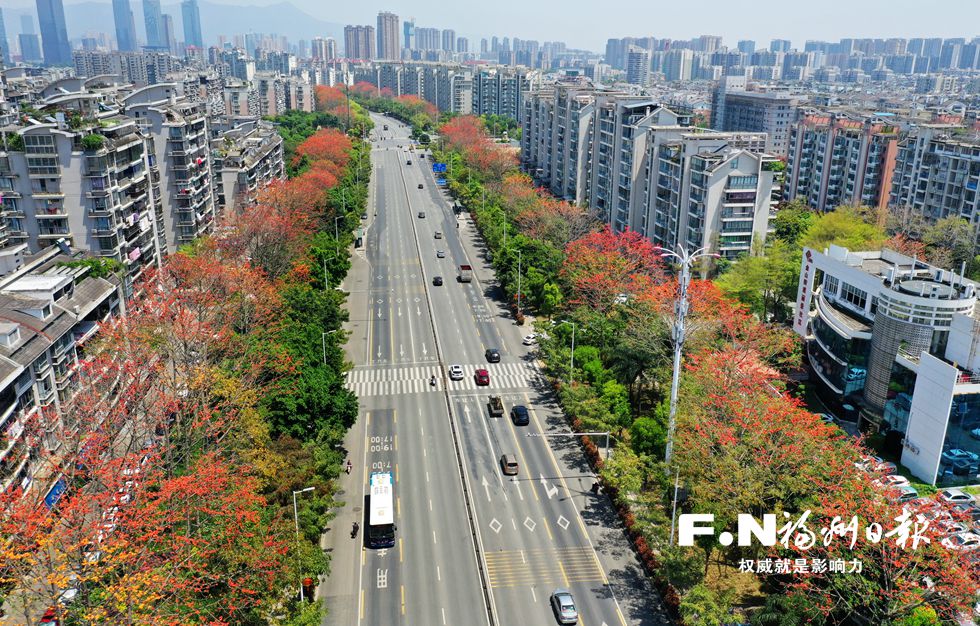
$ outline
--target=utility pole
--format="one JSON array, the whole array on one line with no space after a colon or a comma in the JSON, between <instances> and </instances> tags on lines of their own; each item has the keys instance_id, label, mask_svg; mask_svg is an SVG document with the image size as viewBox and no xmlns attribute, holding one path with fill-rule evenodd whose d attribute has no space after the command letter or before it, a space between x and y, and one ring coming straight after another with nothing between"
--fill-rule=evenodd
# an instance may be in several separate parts
<instances>
[{"instance_id":1,"label":"utility pole","mask_svg":"<svg viewBox=\"0 0 980 626\"><path fill-rule=\"evenodd\" d=\"M518 280L517 303L517 309L518 315L520 315L521 309L521 289L522 267L522 250L517 251L519 255L518 272Z\"/></svg>"},{"instance_id":2,"label":"utility pole","mask_svg":"<svg viewBox=\"0 0 980 626\"><path fill-rule=\"evenodd\" d=\"M674 342L673 375L672 379L665 461L668 471L671 463L673 450L673 441L676 424L677 403L683 346L686 338L686 330L685 323L689 305L687 291L691 277L691 268L694 262L703 258L719 258L720 255L707 252L707 248L702 248L690 253L682 246L678 246L678 252L673 252L661 247L654 248L664 258L672 258L680 262L680 271L678 277L678 295L675 305L675 319L672 333Z\"/></svg>"}]
</instances>

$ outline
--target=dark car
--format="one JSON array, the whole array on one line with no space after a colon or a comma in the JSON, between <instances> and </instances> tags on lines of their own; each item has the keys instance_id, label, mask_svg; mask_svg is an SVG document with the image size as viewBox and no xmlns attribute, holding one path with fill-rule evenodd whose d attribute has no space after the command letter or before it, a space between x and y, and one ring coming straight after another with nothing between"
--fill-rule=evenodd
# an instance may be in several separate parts
<instances>
[{"instance_id":1,"label":"dark car","mask_svg":"<svg viewBox=\"0 0 980 626\"><path fill-rule=\"evenodd\" d=\"M486 350L485 355L487 362L492 363L500 363L501 359L499 351L495 348L491 348Z\"/></svg>"},{"instance_id":2,"label":"dark car","mask_svg":"<svg viewBox=\"0 0 980 626\"><path fill-rule=\"evenodd\" d=\"M433 279L433 285L436 286L442 286L443 284L443 278L440 276L434 276Z\"/></svg>"},{"instance_id":3,"label":"dark car","mask_svg":"<svg viewBox=\"0 0 980 626\"><path fill-rule=\"evenodd\" d=\"M520 426L526 426L530 423L528 408L522 405L515 405L511 411L511 417L514 424Z\"/></svg>"},{"instance_id":4,"label":"dark car","mask_svg":"<svg viewBox=\"0 0 980 626\"><path fill-rule=\"evenodd\" d=\"M418 189L423 189L423 184L421 183L418 184Z\"/></svg>"},{"instance_id":5,"label":"dark car","mask_svg":"<svg viewBox=\"0 0 980 626\"><path fill-rule=\"evenodd\" d=\"M412 161L411 160L407 160L407 165L412 165Z\"/></svg>"},{"instance_id":6,"label":"dark car","mask_svg":"<svg viewBox=\"0 0 980 626\"><path fill-rule=\"evenodd\" d=\"M970 522L980 522L980 505L974 502L965 502L954 505L952 508L955 514L962 515Z\"/></svg>"},{"instance_id":7,"label":"dark car","mask_svg":"<svg viewBox=\"0 0 980 626\"><path fill-rule=\"evenodd\" d=\"M477 369L474 376L476 386L488 386L490 382L489 372L485 369Z\"/></svg>"},{"instance_id":8,"label":"dark car","mask_svg":"<svg viewBox=\"0 0 980 626\"><path fill-rule=\"evenodd\" d=\"M425 218L425 212L423 211L419 211L417 215L418 218Z\"/></svg>"}]
</instances>

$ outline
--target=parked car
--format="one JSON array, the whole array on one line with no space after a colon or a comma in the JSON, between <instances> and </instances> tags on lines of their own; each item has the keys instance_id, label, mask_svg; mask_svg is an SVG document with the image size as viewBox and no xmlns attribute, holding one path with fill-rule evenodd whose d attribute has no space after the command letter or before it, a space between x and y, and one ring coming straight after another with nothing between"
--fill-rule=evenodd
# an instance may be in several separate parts
<instances>
[{"instance_id":1,"label":"parked car","mask_svg":"<svg viewBox=\"0 0 980 626\"><path fill-rule=\"evenodd\" d=\"M960 503L953 506L952 509L953 513L964 518L971 523L975 523L980 522L980 506L975 502L970 503Z\"/></svg>"},{"instance_id":2,"label":"parked car","mask_svg":"<svg viewBox=\"0 0 980 626\"><path fill-rule=\"evenodd\" d=\"M972 495L967 493L960 489L946 489L939 492L938 497L942 500L951 504L968 503L972 503L976 500Z\"/></svg>"},{"instance_id":3,"label":"parked car","mask_svg":"<svg viewBox=\"0 0 980 626\"><path fill-rule=\"evenodd\" d=\"M980 456L974 453L958 448L954 448L947 451L942 454L942 461L948 464L952 464L958 461L967 461L975 463L980 462Z\"/></svg>"},{"instance_id":4,"label":"parked car","mask_svg":"<svg viewBox=\"0 0 980 626\"><path fill-rule=\"evenodd\" d=\"M890 501L902 503L909 502L918 498L919 496L918 491L913 487L909 485L905 485L891 490L891 493L887 496Z\"/></svg>"},{"instance_id":5,"label":"parked car","mask_svg":"<svg viewBox=\"0 0 980 626\"><path fill-rule=\"evenodd\" d=\"M873 482L878 485L888 487L894 487L909 486L910 484L909 480L903 476L897 475L886 475Z\"/></svg>"},{"instance_id":6,"label":"parked car","mask_svg":"<svg viewBox=\"0 0 980 626\"><path fill-rule=\"evenodd\" d=\"M970 436L974 439L980 440L980 428L975 428L977 429L973 429L970 433Z\"/></svg>"},{"instance_id":7,"label":"parked car","mask_svg":"<svg viewBox=\"0 0 980 626\"><path fill-rule=\"evenodd\" d=\"M980 548L980 535L970 532L965 532L944 538L941 542L943 546L953 550L975 550Z\"/></svg>"},{"instance_id":8,"label":"parked car","mask_svg":"<svg viewBox=\"0 0 980 626\"><path fill-rule=\"evenodd\" d=\"M826 424L832 425L836 423L836 419L831 415L827 413L817 413L818 417Z\"/></svg>"},{"instance_id":9,"label":"parked car","mask_svg":"<svg viewBox=\"0 0 980 626\"><path fill-rule=\"evenodd\" d=\"M527 346L531 346L537 343L537 333L532 333L525 336L522 341L523 345Z\"/></svg>"}]
</instances>

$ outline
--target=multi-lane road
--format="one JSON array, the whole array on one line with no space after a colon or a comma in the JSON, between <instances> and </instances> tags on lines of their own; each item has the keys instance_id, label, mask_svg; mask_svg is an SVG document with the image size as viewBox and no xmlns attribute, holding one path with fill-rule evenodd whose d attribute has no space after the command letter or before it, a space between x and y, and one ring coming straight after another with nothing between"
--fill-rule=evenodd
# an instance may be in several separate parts
<instances>
[{"instance_id":1,"label":"multi-lane road","mask_svg":"<svg viewBox=\"0 0 980 626\"><path fill-rule=\"evenodd\" d=\"M324 543L333 554L332 574L319 589L330 610L327 625L554 624L548 596L559 586L573 592L582 625L662 624L651 595L611 517L588 490L593 481L570 439L552 436L566 433L533 359L533 350L520 342L527 329L516 326L493 299L487 267L475 248L477 238L465 212L458 223L450 202L433 178L431 158L411 149L407 126L376 116L372 156L373 169L364 246L355 252L354 268L344 287L350 291L349 356L355 365L346 384L360 397L360 417L349 446L356 467L347 485L345 519L363 521L369 473L389 470L394 476L396 536L395 548L376 551L336 530ZM490 394L502 396L507 414L515 403L530 408L530 425L517 427L508 417L490 418L486 405ZM504 453L516 456L520 469L516 477L503 476L499 461ZM479 268L472 283L456 282L458 265L468 263ZM490 387L476 387L473 376L477 367L490 370ZM464 380L449 381L447 368L454 363L463 366ZM485 349L498 348L501 363L486 363ZM436 275L444 279L442 286L433 285Z\"/></svg>"}]
</instances>

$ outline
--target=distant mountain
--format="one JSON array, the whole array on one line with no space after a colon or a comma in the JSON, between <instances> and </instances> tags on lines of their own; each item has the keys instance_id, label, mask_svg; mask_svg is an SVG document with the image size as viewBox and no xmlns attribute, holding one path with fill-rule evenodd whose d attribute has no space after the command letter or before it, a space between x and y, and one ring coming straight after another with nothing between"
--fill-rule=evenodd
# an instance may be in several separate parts
<instances>
[{"instance_id":1,"label":"distant mountain","mask_svg":"<svg viewBox=\"0 0 980 626\"><path fill-rule=\"evenodd\" d=\"M309 40L315 37L333 37L343 46L343 25L321 20L303 11L288 1L265 6L221 4L200 0L199 4L204 40L207 45L215 45L219 35L223 35L231 42L233 35L255 32L284 35L293 43L301 39ZM103 32L115 36L111 2L96 2L91 0L77 3L66 3L65 8L69 37L76 38L88 32ZM17 37L14 33L19 32L19 14L33 11L21 5L4 9L4 18L7 25L8 36ZM162 5L163 13L172 14L178 40L182 40L183 25L179 2ZM131 0L138 40L145 41L145 32L141 0Z\"/></svg>"}]
</instances>

